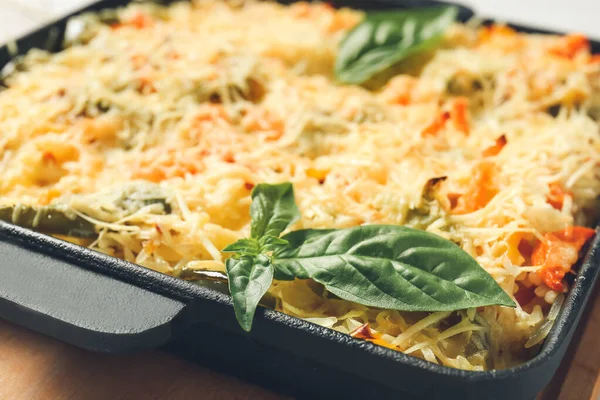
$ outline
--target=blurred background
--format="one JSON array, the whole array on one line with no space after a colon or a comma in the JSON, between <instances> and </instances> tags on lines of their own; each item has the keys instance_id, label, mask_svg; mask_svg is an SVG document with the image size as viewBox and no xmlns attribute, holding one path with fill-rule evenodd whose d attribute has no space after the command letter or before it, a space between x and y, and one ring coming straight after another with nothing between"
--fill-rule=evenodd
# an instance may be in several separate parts
<instances>
[{"instance_id":1,"label":"blurred background","mask_svg":"<svg viewBox=\"0 0 600 400\"><path fill-rule=\"evenodd\" d=\"M574 31L583 33L592 38L600 39L600 0L462 0L464 4L472 7L482 16L493 16L498 19L564 31ZM21 35L44 23L92 1L88 0L0 0L0 42L4 42L10 39Z\"/></svg>"}]
</instances>

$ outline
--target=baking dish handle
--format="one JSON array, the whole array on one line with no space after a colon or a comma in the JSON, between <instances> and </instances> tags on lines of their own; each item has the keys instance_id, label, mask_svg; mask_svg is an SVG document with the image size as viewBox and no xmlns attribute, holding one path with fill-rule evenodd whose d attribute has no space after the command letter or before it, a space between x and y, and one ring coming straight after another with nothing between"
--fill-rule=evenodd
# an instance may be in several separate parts
<instances>
[{"instance_id":1,"label":"baking dish handle","mask_svg":"<svg viewBox=\"0 0 600 400\"><path fill-rule=\"evenodd\" d=\"M91 258L86 258L85 251L76 254L79 259L66 260L55 255L54 246L79 247L37 233L24 234L20 231L21 242L11 240L16 232L23 229L0 222L0 317L25 327L90 350L113 352L131 351L143 348L153 348L167 343L173 336L176 319L186 307L185 302L87 268Z\"/></svg>"}]
</instances>

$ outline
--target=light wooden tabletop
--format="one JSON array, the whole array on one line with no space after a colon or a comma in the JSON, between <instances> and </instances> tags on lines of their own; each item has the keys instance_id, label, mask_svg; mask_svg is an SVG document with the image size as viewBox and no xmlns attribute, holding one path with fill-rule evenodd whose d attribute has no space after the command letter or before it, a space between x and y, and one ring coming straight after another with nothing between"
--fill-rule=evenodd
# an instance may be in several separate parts
<instances>
[{"instance_id":1,"label":"light wooden tabletop","mask_svg":"<svg viewBox=\"0 0 600 400\"><path fill-rule=\"evenodd\" d=\"M93 400L142 399L179 400L200 398L204 400L275 400L285 398L265 389L225 376L186 362L164 353L154 351L125 355L110 355L89 352L27 330L0 320L0 400Z\"/></svg>"}]
</instances>

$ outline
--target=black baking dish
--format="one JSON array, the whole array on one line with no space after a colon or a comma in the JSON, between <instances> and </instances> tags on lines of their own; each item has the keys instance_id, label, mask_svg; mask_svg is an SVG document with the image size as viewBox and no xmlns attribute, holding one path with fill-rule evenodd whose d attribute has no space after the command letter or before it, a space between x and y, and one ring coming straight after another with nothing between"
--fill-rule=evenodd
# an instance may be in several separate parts
<instances>
[{"instance_id":1,"label":"black baking dish","mask_svg":"<svg viewBox=\"0 0 600 400\"><path fill-rule=\"evenodd\" d=\"M96 351L119 352L159 347L191 360L279 391L300 397L365 398L438 399L458 398L471 399L531 399L548 383L561 361L596 281L600 264L600 238L596 234L556 323L538 355L530 361L510 369L485 372L470 372L444 367L372 344L268 309L258 309L252 333L242 332L235 319L229 296L217 288L202 287L38 233L0 222L0 317L75 345ZM69 15L16 41L18 53L23 54L33 47L55 50L59 49ZM333 3L366 9L379 9L433 5L442 2L413 0L348 0ZM72 14L126 5L127 0L102 0ZM5 46L0 48L0 67L8 64L15 55ZM474 15L470 9L461 6L460 19L465 20ZM600 52L600 42L592 42L594 52ZM528 31L541 31L536 29L516 27Z\"/></svg>"}]
</instances>

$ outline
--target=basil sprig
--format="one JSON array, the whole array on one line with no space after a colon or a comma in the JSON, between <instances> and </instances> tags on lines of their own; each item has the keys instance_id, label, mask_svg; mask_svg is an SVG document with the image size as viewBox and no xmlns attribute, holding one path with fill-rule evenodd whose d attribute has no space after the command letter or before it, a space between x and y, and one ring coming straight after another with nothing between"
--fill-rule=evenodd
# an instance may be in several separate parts
<instances>
[{"instance_id":1,"label":"basil sprig","mask_svg":"<svg viewBox=\"0 0 600 400\"><path fill-rule=\"evenodd\" d=\"M367 14L364 20L351 30L340 43L335 65L335 76L338 81L351 84L362 84L377 74L412 55L434 48L440 41L445 31L455 20L458 14L458 8L451 6L372 13Z\"/></svg>"},{"instance_id":2,"label":"basil sprig","mask_svg":"<svg viewBox=\"0 0 600 400\"><path fill-rule=\"evenodd\" d=\"M226 265L236 316L241 326L249 332L257 305L274 280L311 279L324 285L327 290L341 298L368 306L406 311L449 311L491 305L515 306L514 302L473 258L452 242L434 234L406 227L391 225L369 225L343 229L317 230L313 229L297 230L280 237L281 233L299 218L300 213L294 201L292 184L287 183L278 185L259 184L253 192L251 237L237 241L223 250L237 253Z\"/></svg>"},{"instance_id":3,"label":"basil sprig","mask_svg":"<svg viewBox=\"0 0 600 400\"><path fill-rule=\"evenodd\" d=\"M227 259L226 266L229 289L232 296L236 318L244 330L250 331L256 308L261 298L268 290L272 283L274 271L272 260L268 253L288 243L278 236L301 216L294 198L293 187L289 182L277 185L259 184L253 190L250 211L251 219L251 237L239 240L223 249L223 251L237 253L234 257Z\"/></svg>"}]
</instances>

